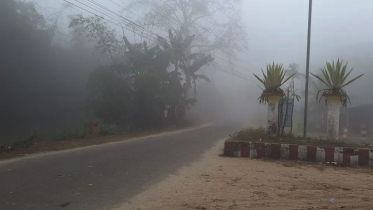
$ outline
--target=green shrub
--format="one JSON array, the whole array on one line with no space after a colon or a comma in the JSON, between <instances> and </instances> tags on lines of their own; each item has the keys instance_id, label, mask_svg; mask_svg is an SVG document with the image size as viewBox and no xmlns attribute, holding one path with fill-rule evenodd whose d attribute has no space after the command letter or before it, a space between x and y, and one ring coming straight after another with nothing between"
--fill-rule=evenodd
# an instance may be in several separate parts
<instances>
[{"instance_id":1,"label":"green shrub","mask_svg":"<svg viewBox=\"0 0 373 210\"><path fill-rule=\"evenodd\" d=\"M69 139L77 139L82 138L84 137L84 133L83 128L78 127L73 130L68 131L57 131L51 138L52 140L59 141Z\"/></svg>"},{"instance_id":2,"label":"green shrub","mask_svg":"<svg viewBox=\"0 0 373 210\"><path fill-rule=\"evenodd\" d=\"M293 144L298 145L310 145L324 147L338 147L361 148L363 147L368 148L373 148L368 144L359 144L350 142L346 142L341 140L336 141L334 140L330 140L319 138L312 138L308 137L305 139L300 136L295 136L291 135L279 136L268 138L265 128L261 127L256 128L248 127L250 128L243 129L235 133L230 139L235 140L253 142L260 142L258 141L269 143Z\"/></svg>"},{"instance_id":3,"label":"green shrub","mask_svg":"<svg viewBox=\"0 0 373 210\"><path fill-rule=\"evenodd\" d=\"M260 127L256 128L248 127L250 128L243 129L233 135L233 139L236 140L250 140L257 141L260 139L265 139L267 138L267 134L265 129L264 127Z\"/></svg>"},{"instance_id":4,"label":"green shrub","mask_svg":"<svg viewBox=\"0 0 373 210\"><path fill-rule=\"evenodd\" d=\"M114 124L110 124L102 123L101 125L100 123L99 133L101 136L116 135L120 135L127 134L131 131L130 130L127 126L127 128L122 128Z\"/></svg>"},{"instance_id":5,"label":"green shrub","mask_svg":"<svg viewBox=\"0 0 373 210\"><path fill-rule=\"evenodd\" d=\"M13 141L14 142L7 145L0 145L0 154L7 151L13 151L17 150L21 148L26 148L30 147L34 145L37 139L37 136L34 134L23 140L19 140Z\"/></svg>"}]
</instances>

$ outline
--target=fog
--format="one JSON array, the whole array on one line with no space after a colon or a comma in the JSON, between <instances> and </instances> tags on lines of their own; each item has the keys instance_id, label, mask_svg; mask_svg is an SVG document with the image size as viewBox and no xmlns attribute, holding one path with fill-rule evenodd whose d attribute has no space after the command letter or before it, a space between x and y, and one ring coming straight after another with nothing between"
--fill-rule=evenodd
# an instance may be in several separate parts
<instances>
[{"instance_id":1,"label":"fog","mask_svg":"<svg viewBox=\"0 0 373 210\"><path fill-rule=\"evenodd\" d=\"M0 2L0 58L2 84L1 119L1 129L4 134L2 142L24 133L37 132L41 134L52 134L58 131L70 130L83 125L85 121L101 120L96 115L91 114L86 105L88 92L87 87L90 75L97 68L109 65L112 61L107 53L102 53L96 48L98 42L76 32L79 27L68 27L72 18L79 14L88 17L93 15L61 0L46 0L24 1L35 5L36 12L26 9L23 14L15 4L20 1L4 0ZM208 64L197 71L209 77L211 83L197 79L196 90L197 103L187 109L186 118L194 122L208 122L222 120L235 120L247 124L263 125L266 118L266 106L259 104L258 98L262 90L257 86L258 82L252 74L260 74L261 69L265 69L267 63L282 63L286 69L290 63L299 64L300 79L295 79L295 87L300 91L304 90L304 78L306 59L308 0L242 0L237 11L242 21L241 29L246 32L247 46L239 50L231 49L236 56L230 56L218 49L208 52L223 69ZM354 67L352 77L365 72L364 77L346 88L348 94L355 95L351 106L373 103L372 93L373 43L373 30L370 26L373 18L373 2L369 0L331 0L325 1L315 0L313 4L311 42L310 71L317 74L327 61L331 62L339 58L349 62L349 67ZM147 40L129 31L124 31L117 25L108 22L109 29L114 29L117 37L126 36L131 44L140 43ZM133 5L137 1L114 0L119 4L144 18L148 9L141 4ZM106 0L96 0L101 4L137 23L139 18ZM207 20L201 20L200 24L214 30L214 25ZM155 32L167 38L167 30L153 28ZM224 14L218 12L213 16L218 20L226 21ZM304 105L304 96L296 105L296 109L301 110ZM196 36L197 40L206 31L202 30ZM22 21L26 15L30 16L30 21ZM44 28L50 28L42 33L35 32ZM154 40L150 40L148 46L155 46ZM69 1L82 7L77 1ZM88 5L90 1L80 1ZM45 20L38 23L38 18ZM213 39L215 35L206 36ZM315 102L315 97L309 99Z\"/></svg>"}]
</instances>

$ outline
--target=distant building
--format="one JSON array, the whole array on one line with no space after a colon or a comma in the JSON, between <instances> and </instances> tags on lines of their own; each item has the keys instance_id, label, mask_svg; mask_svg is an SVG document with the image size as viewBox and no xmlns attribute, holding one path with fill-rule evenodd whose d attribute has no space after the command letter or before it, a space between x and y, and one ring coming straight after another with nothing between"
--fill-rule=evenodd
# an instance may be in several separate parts
<instances>
[{"instance_id":1,"label":"distant building","mask_svg":"<svg viewBox=\"0 0 373 210\"><path fill-rule=\"evenodd\" d=\"M321 104L317 107L309 109L308 114L308 130L311 132L325 132L326 134L327 122L327 107L323 104Z\"/></svg>"},{"instance_id":2,"label":"distant building","mask_svg":"<svg viewBox=\"0 0 373 210\"><path fill-rule=\"evenodd\" d=\"M365 124L368 136L372 136L373 134L373 104L369 104L371 105L366 105L353 107L343 108L341 109L340 122L340 131L343 131L344 128L347 127L349 131L349 133L354 134L361 134L362 125Z\"/></svg>"}]
</instances>

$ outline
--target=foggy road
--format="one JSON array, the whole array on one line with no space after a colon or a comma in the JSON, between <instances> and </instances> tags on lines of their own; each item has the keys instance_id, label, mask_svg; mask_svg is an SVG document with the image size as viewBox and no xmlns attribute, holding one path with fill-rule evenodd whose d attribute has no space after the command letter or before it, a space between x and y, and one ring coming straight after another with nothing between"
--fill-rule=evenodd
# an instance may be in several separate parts
<instances>
[{"instance_id":1,"label":"foggy road","mask_svg":"<svg viewBox=\"0 0 373 210\"><path fill-rule=\"evenodd\" d=\"M225 138L236 130L238 126L215 125L175 134L170 134L158 137L151 137L134 141L116 143L46 155L0 163L0 209L9 210L47 210L58 209L81 210L111 209L125 202L131 197L144 190L150 185L159 182L168 175L177 173L177 169L199 159L204 152L220 139Z\"/></svg>"}]
</instances>

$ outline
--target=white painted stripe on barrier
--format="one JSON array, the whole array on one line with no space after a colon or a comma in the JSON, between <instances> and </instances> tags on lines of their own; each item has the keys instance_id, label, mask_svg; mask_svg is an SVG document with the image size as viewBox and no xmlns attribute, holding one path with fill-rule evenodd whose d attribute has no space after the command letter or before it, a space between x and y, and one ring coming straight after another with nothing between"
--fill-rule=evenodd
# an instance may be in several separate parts
<instances>
[{"instance_id":1,"label":"white painted stripe on barrier","mask_svg":"<svg viewBox=\"0 0 373 210\"><path fill-rule=\"evenodd\" d=\"M366 135L367 131L365 130L363 130L362 133L364 135Z\"/></svg>"},{"instance_id":2,"label":"white painted stripe on barrier","mask_svg":"<svg viewBox=\"0 0 373 210\"><path fill-rule=\"evenodd\" d=\"M289 159L289 144L281 144L281 159Z\"/></svg>"},{"instance_id":3,"label":"white painted stripe on barrier","mask_svg":"<svg viewBox=\"0 0 373 210\"><path fill-rule=\"evenodd\" d=\"M358 165L358 155L351 155L350 158L350 165ZM354 153L358 152L356 151L358 150L354 150Z\"/></svg>"},{"instance_id":4,"label":"white painted stripe on barrier","mask_svg":"<svg viewBox=\"0 0 373 210\"><path fill-rule=\"evenodd\" d=\"M266 157L270 158L271 156L271 143L265 143L265 157Z\"/></svg>"},{"instance_id":5,"label":"white painted stripe on barrier","mask_svg":"<svg viewBox=\"0 0 373 210\"><path fill-rule=\"evenodd\" d=\"M343 152L343 148L341 147L335 147L334 156L334 162L342 163L343 161L343 153L340 152Z\"/></svg>"},{"instance_id":6,"label":"white painted stripe on barrier","mask_svg":"<svg viewBox=\"0 0 373 210\"><path fill-rule=\"evenodd\" d=\"M256 158L257 157L256 144L254 143L250 143L250 158Z\"/></svg>"},{"instance_id":7,"label":"white painted stripe on barrier","mask_svg":"<svg viewBox=\"0 0 373 210\"><path fill-rule=\"evenodd\" d=\"M307 146L299 145L298 150L298 160L304 160L304 162L307 158Z\"/></svg>"},{"instance_id":8,"label":"white painted stripe on barrier","mask_svg":"<svg viewBox=\"0 0 373 210\"><path fill-rule=\"evenodd\" d=\"M316 162L325 162L325 149L323 148L317 147L316 154Z\"/></svg>"},{"instance_id":9,"label":"white painted stripe on barrier","mask_svg":"<svg viewBox=\"0 0 373 210\"><path fill-rule=\"evenodd\" d=\"M233 156L236 157L241 157L241 151L240 150L238 151L233 152Z\"/></svg>"},{"instance_id":10,"label":"white painted stripe on barrier","mask_svg":"<svg viewBox=\"0 0 373 210\"><path fill-rule=\"evenodd\" d=\"M369 166L373 166L373 153L371 149L369 152Z\"/></svg>"}]
</instances>

